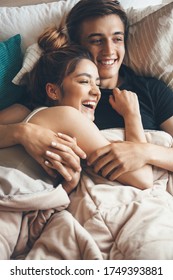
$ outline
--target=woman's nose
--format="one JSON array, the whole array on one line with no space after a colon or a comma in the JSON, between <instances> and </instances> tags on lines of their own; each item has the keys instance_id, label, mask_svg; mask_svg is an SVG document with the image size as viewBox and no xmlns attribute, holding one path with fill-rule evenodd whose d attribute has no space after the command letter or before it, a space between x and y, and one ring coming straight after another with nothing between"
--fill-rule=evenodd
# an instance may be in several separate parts
<instances>
[{"instance_id":1,"label":"woman's nose","mask_svg":"<svg viewBox=\"0 0 173 280\"><path fill-rule=\"evenodd\" d=\"M99 100L101 93L99 87L97 85L93 85L90 91L90 94L94 95L95 97L96 95Z\"/></svg>"}]
</instances>

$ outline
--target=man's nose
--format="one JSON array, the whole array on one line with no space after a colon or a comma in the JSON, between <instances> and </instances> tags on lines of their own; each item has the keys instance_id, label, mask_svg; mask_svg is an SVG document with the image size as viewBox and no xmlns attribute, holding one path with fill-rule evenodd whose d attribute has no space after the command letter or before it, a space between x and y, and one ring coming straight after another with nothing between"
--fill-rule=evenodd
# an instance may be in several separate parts
<instances>
[{"instance_id":1,"label":"man's nose","mask_svg":"<svg viewBox=\"0 0 173 280\"><path fill-rule=\"evenodd\" d=\"M114 51L114 46L112 41L110 40L106 40L103 45L103 54L106 55L112 55Z\"/></svg>"}]
</instances>

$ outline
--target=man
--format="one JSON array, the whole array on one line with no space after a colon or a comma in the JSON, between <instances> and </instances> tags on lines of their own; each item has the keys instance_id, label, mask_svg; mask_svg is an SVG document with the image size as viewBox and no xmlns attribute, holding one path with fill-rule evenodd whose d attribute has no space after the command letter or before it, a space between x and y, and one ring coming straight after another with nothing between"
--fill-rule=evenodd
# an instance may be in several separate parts
<instances>
[{"instance_id":1,"label":"man","mask_svg":"<svg viewBox=\"0 0 173 280\"><path fill-rule=\"evenodd\" d=\"M173 136L173 92L160 81L152 78L145 78L136 76L133 71L127 68L122 64L125 53L125 47L127 43L128 27L127 16L117 1L95 0L81 0L71 10L67 18L67 30L69 34L70 40L82 45L89 49L93 56L98 68L101 81L102 98L96 111L96 123L100 129L114 127L124 127L123 121L119 114L113 111L111 107L111 100L116 99L117 87L121 90L126 90L135 92L138 97L143 127L147 129L161 129L169 133ZM18 144L22 144L25 148L43 167L47 172L52 174L51 170L45 166L44 162L47 158L65 178L71 180L65 166L66 164L74 168L79 169L79 157L85 157L84 153L79 149L73 139L62 139L52 132L36 126L32 126L28 124L18 124L5 127L0 127L1 134L0 147ZM111 175L110 179L114 180L125 172L135 170L147 164L151 164L168 170L173 171L173 148L170 149L150 144L125 142L120 143L113 143L95 152L88 160L88 164L94 164L94 168L97 173L100 169L103 176ZM56 153L55 148L58 149Z\"/></svg>"}]
</instances>

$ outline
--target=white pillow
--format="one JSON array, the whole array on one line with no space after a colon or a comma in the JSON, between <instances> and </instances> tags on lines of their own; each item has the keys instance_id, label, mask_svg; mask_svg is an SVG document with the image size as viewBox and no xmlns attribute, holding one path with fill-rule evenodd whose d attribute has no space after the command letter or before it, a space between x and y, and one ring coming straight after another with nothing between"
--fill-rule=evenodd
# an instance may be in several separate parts
<instances>
[{"instance_id":1,"label":"white pillow","mask_svg":"<svg viewBox=\"0 0 173 280\"><path fill-rule=\"evenodd\" d=\"M21 69L13 79L12 82L17 85L20 85L21 83L21 79L22 79L24 74L31 71L35 63L37 62L41 55L42 51L39 47L37 43L34 43L34 44L28 47L27 49L23 60L23 64Z\"/></svg>"},{"instance_id":2,"label":"white pillow","mask_svg":"<svg viewBox=\"0 0 173 280\"><path fill-rule=\"evenodd\" d=\"M139 21L135 23L130 26L128 43L127 44L127 50L125 59L125 63L130 67L136 72L141 75L157 77L158 79L162 79L166 84L173 88L173 1L169 4L163 6L155 12L151 13Z\"/></svg>"},{"instance_id":3,"label":"white pillow","mask_svg":"<svg viewBox=\"0 0 173 280\"><path fill-rule=\"evenodd\" d=\"M170 3L166 10L165 17L162 9L163 5L151 6L140 10L132 8L126 10L129 17L131 27L130 30L127 54L126 53L125 62L128 65L138 73L144 75L156 76L157 78L161 78L172 87L173 82L172 73L173 72L172 68L173 50L171 49L173 44L171 35L173 34L172 25L172 7L173 3ZM19 84L23 74L32 69L33 65L38 58L40 54L36 45L37 39L46 27L54 25L58 27L61 21L69 10L80 0L59 0L58 2L18 7L4 7L0 8L0 40L4 40L20 32L22 39L22 49L25 54L25 57L22 68L13 81L15 84ZM166 28L160 24L161 21L168 24ZM149 23L147 31L145 29L145 22ZM130 2L134 4L135 0ZM158 11L156 14L152 11Z\"/></svg>"},{"instance_id":4,"label":"white pillow","mask_svg":"<svg viewBox=\"0 0 173 280\"><path fill-rule=\"evenodd\" d=\"M31 45L36 42L38 37L43 31L46 27L54 25L58 27L63 17L66 8L69 1L59 0L61 1L44 4L33 5L18 7L0 7L0 40L2 41L6 40L16 34L20 33L22 38L22 42L21 46L24 53L27 47ZM74 0L71 1L75 2Z\"/></svg>"},{"instance_id":5,"label":"white pillow","mask_svg":"<svg viewBox=\"0 0 173 280\"><path fill-rule=\"evenodd\" d=\"M147 6L152 6L162 4L162 0L147 0L143 1L137 0L121 0L119 1L124 8L127 9L131 7L136 8L134 9L149 7Z\"/></svg>"}]
</instances>

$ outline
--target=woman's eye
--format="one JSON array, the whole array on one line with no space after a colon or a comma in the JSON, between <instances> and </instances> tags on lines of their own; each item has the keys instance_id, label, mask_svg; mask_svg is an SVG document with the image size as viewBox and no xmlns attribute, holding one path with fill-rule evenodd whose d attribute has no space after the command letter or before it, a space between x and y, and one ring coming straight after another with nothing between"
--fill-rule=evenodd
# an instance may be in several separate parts
<instances>
[{"instance_id":1,"label":"woman's eye","mask_svg":"<svg viewBox=\"0 0 173 280\"><path fill-rule=\"evenodd\" d=\"M80 83L85 84L86 84L90 81L86 80L81 80Z\"/></svg>"}]
</instances>

